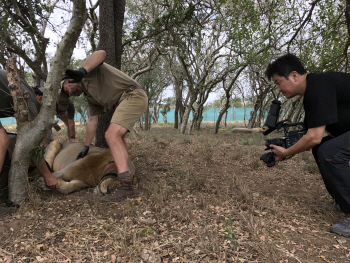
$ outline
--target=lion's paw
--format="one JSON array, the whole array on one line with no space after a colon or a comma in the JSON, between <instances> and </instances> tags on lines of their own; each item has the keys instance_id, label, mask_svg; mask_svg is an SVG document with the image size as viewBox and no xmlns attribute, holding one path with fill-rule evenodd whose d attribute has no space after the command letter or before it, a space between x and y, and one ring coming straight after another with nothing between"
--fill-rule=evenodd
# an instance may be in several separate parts
<instances>
[{"instance_id":1,"label":"lion's paw","mask_svg":"<svg viewBox=\"0 0 350 263\"><path fill-rule=\"evenodd\" d=\"M43 190L53 190L51 189L47 186L43 177L38 177L38 178L34 180L34 185L35 185L39 188Z\"/></svg>"},{"instance_id":2,"label":"lion's paw","mask_svg":"<svg viewBox=\"0 0 350 263\"><path fill-rule=\"evenodd\" d=\"M106 179L99 183L99 185L96 192L102 194L102 195L110 193L114 190L121 186L121 185L120 181L116 178L106 178Z\"/></svg>"}]
</instances>

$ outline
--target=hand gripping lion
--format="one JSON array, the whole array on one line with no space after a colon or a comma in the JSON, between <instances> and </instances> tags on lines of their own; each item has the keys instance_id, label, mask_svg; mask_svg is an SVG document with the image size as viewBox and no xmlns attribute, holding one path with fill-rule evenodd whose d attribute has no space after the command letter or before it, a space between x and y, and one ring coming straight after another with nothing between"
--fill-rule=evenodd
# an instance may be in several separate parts
<instances>
[{"instance_id":1,"label":"hand gripping lion","mask_svg":"<svg viewBox=\"0 0 350 263\"><path fill-rule=\"evenodd\" d=\"M110 150L106 148L102 148L94 146L90 146L89 153L83 158L76 160L76 157L83 147L83 142L77 142L72 143L68 142L61 143L53 141L46 147L45 159L54 172L53 174L58 180L59 187L58 191L64 194L68 194L88 187L96 187L95 193L106 194L115 189L120 184L117 177L117 168L113 160ZM129 171L132 177L135 175L135 167L129 156L128 163ZM41 183L41 187L46 186L43 180Z\"/></svg>"}]
</instances>

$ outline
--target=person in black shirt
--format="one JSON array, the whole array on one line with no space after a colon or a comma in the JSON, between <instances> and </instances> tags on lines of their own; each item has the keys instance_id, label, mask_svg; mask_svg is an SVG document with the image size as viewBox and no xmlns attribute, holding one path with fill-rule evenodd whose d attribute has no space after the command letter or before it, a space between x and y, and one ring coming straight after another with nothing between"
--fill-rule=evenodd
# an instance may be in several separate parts
<instances>
[{"instance_id":1,"label":"person in black shirt","mask_svg":"<svg viewBox=\"0 0 350 263\"><path fill-rule=\"evenodd\" d=\"M305 125L308 131L298 142L288 149L274 145L269 145L273 150L276 164L283 159L298 153L312 149L312 152L321 174L327 190L334 199L336 203L345 214L346 218L341 222L331 227L330 232L349 237L350 235L350 116L350 74L337 72L313 73L307 73L302 63L299 58L292 54L288 54L280 57L268 65L266 72L268 79L272 78L277 87L277 90L287 98L291 98L298 95L303 96L303 102L305 114ZM324 137L325 132L330 135Z\"/></svg>"},{"instance_id":2,"label":"person in black shirt","mask_svg":"<svg viewBox=\"0 0 350 263\"><path fill-rule=\"evenodd\" d=\"M59 118L64 122L67 127L67 136L69 141L72 142L76 142L75 135L75 120L74 122L75 109L73 101L69 98L69 103L68 110L66 111L61 111L57 103L56 104L56 113L58 118ZM44 88L39 86L35 86L37 87L33 87L34 93L35 91L37 101L40 105L42 104L42 100Z\"/></svg>"}]
</instances>

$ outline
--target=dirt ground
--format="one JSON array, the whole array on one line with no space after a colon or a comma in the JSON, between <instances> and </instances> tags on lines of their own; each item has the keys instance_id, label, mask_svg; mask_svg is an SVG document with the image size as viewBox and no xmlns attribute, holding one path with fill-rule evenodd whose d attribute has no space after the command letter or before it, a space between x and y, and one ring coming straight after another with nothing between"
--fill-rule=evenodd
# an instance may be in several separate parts
<instances>
[{"instance_id":1,"label":"dirt ground","mask_svg":"<svg viewBox=\"0 0 350 263\"><path fill-rule=\"evenodd\" d=\"M310 152L300 154L272 169L267 169L259 159L265 148L262 134L238 134L231 131L238 123L230 123L228 127L221 129L217 135L213 133L214 124L207 124L199 131L193 131L193 135L182 135L170 125L154 125L149 132L140 131L127 137L136 167L136 173L140 181L137 187L140 193L134 198L112 204L102 204L90 188L66 196L56 192L39 190L33 184L28 191L28 197L16 214L0 219L0 262L241 262L306 262L311 263L350 262L350 243L349 239L329 233L330 226L340 221L344 217L331 202ZM55 140L65 140L64 129L54 133ZM84 128L77 126L77 137L81 142L84 138ZM268 137L281 137L277 132Z\"/></svg>"}]
</instances>

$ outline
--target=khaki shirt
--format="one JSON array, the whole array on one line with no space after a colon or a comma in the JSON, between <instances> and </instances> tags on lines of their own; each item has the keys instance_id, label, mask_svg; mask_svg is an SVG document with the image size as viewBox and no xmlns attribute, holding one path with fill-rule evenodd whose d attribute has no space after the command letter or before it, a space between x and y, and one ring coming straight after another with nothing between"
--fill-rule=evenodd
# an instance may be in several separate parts
<instances>
[{"instance_id":1,"label":"khaki shirt","mask_svg":"<svg viewBox=\"0 0 350 263\"><path fill-rule=\"evenodd\" d=\"M5 70L0 69L0 118L13 117L15 113L13 107L13 99L9 90L8 85L7 74ZM20 85L21 91L24 92L26 91L29 92L30 96L27 102L28 104L29 116L28 116L30 121L34 119L38 114L40 108L39 107L39 103L37 102L35 93L33 89L28 84L21 80Z\"/></svg>"},{"instance_id":2,"label":"khaki shirt","mask_svg":"<svg viewBox=\"0 0 350 263\"><path fill-rule=\"evenodd\" d=\"M127 75L121 71L104 62L103 63L88 73L83 79L80 83L82 87L86 98L88 102L89 110L89 116L94 116L104 112L105 108L109 109L113 109L119 102L119 100L124 92L130 87L136 86L140 86L140 84ZM85 63L87 59L85 59L79 67L84 67Z\"/></svg>"}]
</instances>

